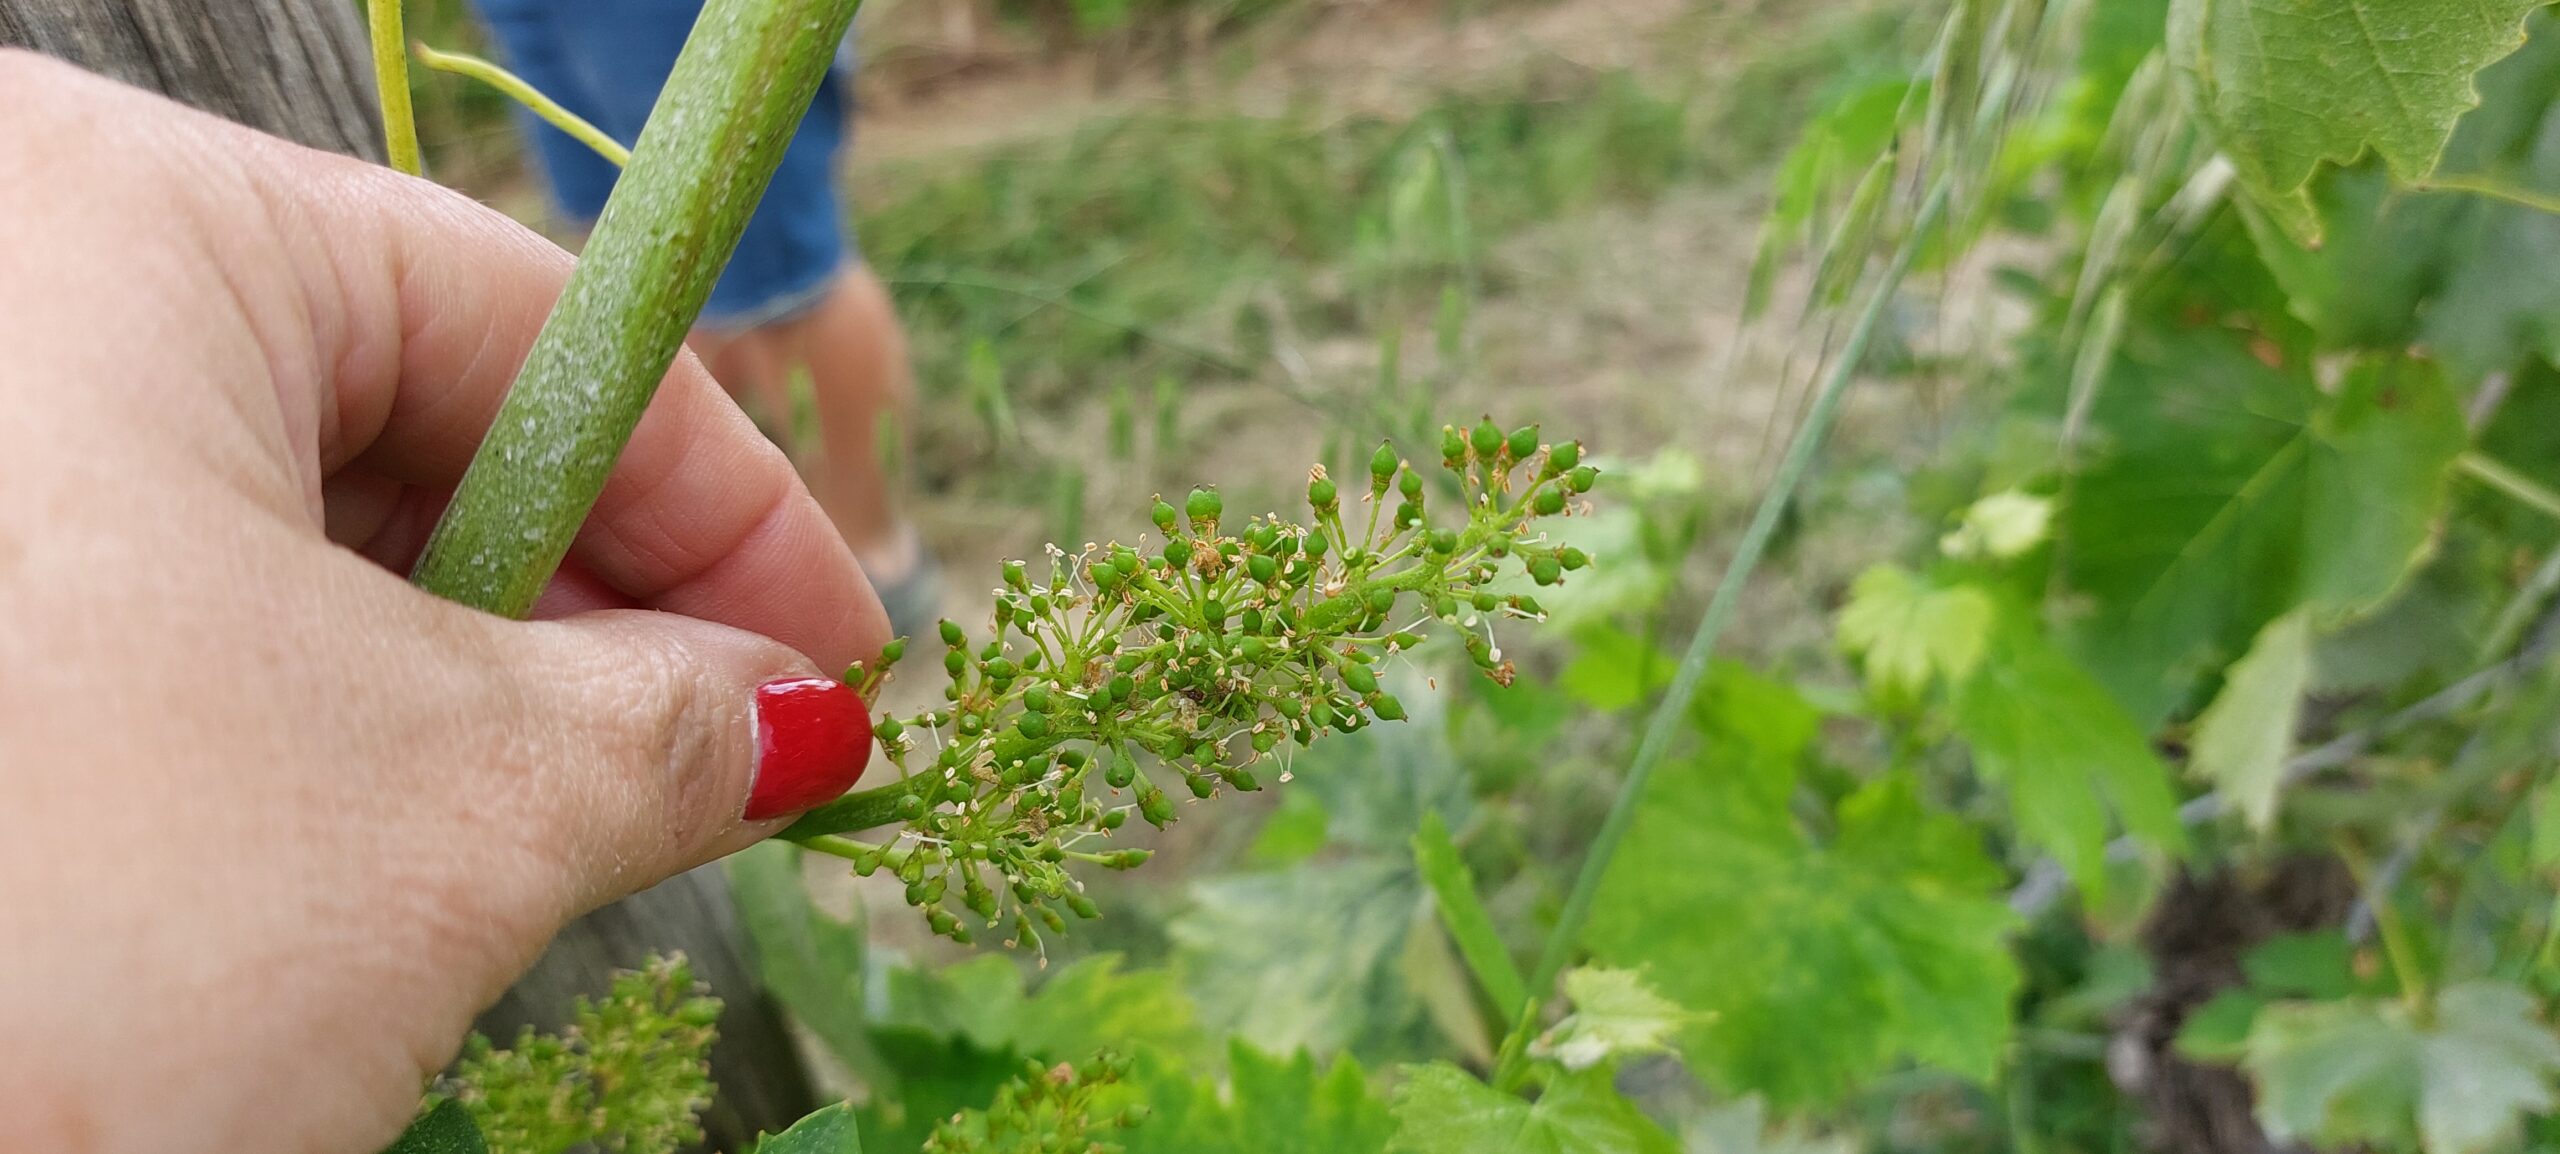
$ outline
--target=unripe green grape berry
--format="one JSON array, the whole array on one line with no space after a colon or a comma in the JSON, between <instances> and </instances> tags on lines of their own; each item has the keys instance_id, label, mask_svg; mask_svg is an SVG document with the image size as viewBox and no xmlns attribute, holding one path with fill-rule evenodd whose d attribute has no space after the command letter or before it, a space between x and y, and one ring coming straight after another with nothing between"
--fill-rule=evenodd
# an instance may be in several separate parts
<instances>
[{"instance_id":1,"label":"unripe green grape berry","mask_svg":"<svg viewBox=\"0 0 2560 1154\"><path fill-rule=\"evenodd\" d=\"M1320 477L1311 481L1308 488L1308 499L1311 507L1320 514L1328 511L1335 507L1338 498L1337 487L1330 478Z\"/></svg>"},{"instance_id":2,"label":"unripe green grape berry","mask_svg":"<svg viewBox=\"0 0 2560 1154\"><path fill-rule=\"evenodd\" d=\"M1134 576L1142 564L1142 560L1135 550L1125 545L1115 548L1111 558L1111 565L1124 577Z\"/></svg>"},{"instance_id":3,"label":"unripe green grape berry","mask_svg":"<svg viewBox=\"0 0 2560 1154\"><path fill-rule=\"evenodd\" d=\"M1238 648L1239 655L1246 661L1257 664L1262 663L1268 656L1269 645L1259 637L1247 637Z\"/></svg>"},{"instance_id":4,"label":"unripe green grape berry","mask_svg":"<svg viewBox=\"0 0 2560 1154\"><path fill-rule=\"evenodd\" d=\"M1330 538L1322 532L1314 532L1307 536L1304 546L1304 555L1312 560L1322 560L1330 547Z\"/></svg>"},{"instance_id":5,"label":"unripe green grape berry","mask_svg":"<svg viewBox=\"0 0 2560 1154\"><path fill-rule=\"evenodd\" d=\"M1452 554L1457 549L1458 539L1456 532L1446 529L1435 529L1430 532L1427 539L1428 550L1434 555L1445 556Z\"/></svg>"},{"instance_id":6,"label":"unripe green grape berry","mask_svg":"<svg viewBox=\"0 0 2560 1154\"><path fill-rule=\"evenodd\" d=\"M1527 570L1535 583L1541 586L1552 586L1560 580L1562 573L1561 563L1552 556L1539 556L1528 561Z\"/></svg>"},{"instance_id":7,"label":"unripe green grape berry","mask_svg":"<svg viewBox=\"0 0 2560 1154\"><path fill-rule=\"evenodd\" d=\"M1596 483L1598 471L1591 466L1583 465L1570 470L1566 475L1569 487L1577 494L1588 492Z\"/></svg>"},{"instance_id":8,"label":"unripe green grape berry","mask_svg":"<svg viewBox=\"0 0 2560 1154\"><path fill-rule=\"evenodd\" d=\"M1340 668L1340 675L1345 685L1355 692L1365 694L1375 692L1379 686L1374 673L1366 665L1347 663Z\"/></svg>"},{"instance_id":9,"label":"unripe green grape berry","mask_svg":"<svg viewBox=\"0 0 2560 1154\"><path fill-rule=\"evenodd\" d=\"M1296 697L1283 697L1273 701L1273 707L1283 718L1294 720L1302 716L1305 709L1305 703Z\"/></svg>"},{"instance_id":10,"label":"unripe green grape berry","mask_svg":"<svg viewBox=\"0 0 2560 1154\"><path fill-rule=\"evenodd\" d=\"M1578 548L1567 545L1558 555L1561 566L1569 572L1585 568L1591 560L1586 553Z\"/></svg>"},{"instance_id":11,"label":"unripe green grape berry","mask_svg":"<svg viewBox=\"0 0 2560 1154\"><path fill-rule=\"evenodd\" d=\"M1096 588L1106 594L1116 592L1123 582L1124 578L1117 568L1105 563L1092 568L1091 573Z\"/></svg>"},{"instance_id":12,"label":"unripe green grape berry","mask_svg":"<svg viewBox=\"0 0 2560 1154\"><path fill-rule=\"evenodd\" d=\"M894 811L901 820L913 820L922 816L926 808L924 800L913 792L900 797L895 804Z\"/></svg>"},{"instance_id":13,"label":"unripe green grape berry","mask_svg":"<svg viewBox=\"0 0 2560 1154\"><path fill-rule=\"evenodd\" d=\"M1094 902L1080 892L1071 891L1064 895L1063 901L1074 914L1080 918L1090 920L1100 917L1100 911Z\"/></svg>"},{"instance_id":14,"label":"unripe green grape berry","mask_svg":"<svg viewBox=\"0 0 2560 1154\"><path fill-rule=\"evenodd\" d=\"M964 647L966 639L961 627L951 620L945 619L939 622L939 633L945 644L956 649Z\"/></svg>"},{"instance_id":15,"label":"unripe green grape berry","mask_svg":"<svg viewBox=\"0 0 2560 1154\"><path fill-rule=\"evenodd\" d=\"M1108 684L1107 693L1113 701L1126 701L1135 690L1135 680L1129 673L1120 673L1114 675Z\"/></svg>"},{"instance_id":16,"label":"unripe green grape berry","mask_svg":"<svg viewBox=\"0 0 2560 1154\"><path fill-rule=\"evenodd\" d=\"M1256 607L1247 607L1239 617L1239 628L1249 635L1259 635L1265 633L1266 621L1262 610Z\"/></svg>"},{"instance_id":17,"label":"unripe green grape berry","mask_svg":"<svg viewBox=\"0 0 2560 1154\"><path fill-rule=\"evenodd\" d=\"M1178 523L1178 512L1168 503L1160 497L1155 500L1151 512L1151 520L1162 533L1170 534L1174 532Z\"/></svg>"},{"instance_id":18,"label":"unripe green grape berry","mask_svg":"<svg viewBox=\"0 0 2560 1154\"><path fill-rule=\"evenodd\" d=\"M1400 494L1410 501L1420 503L1423 496L1424 486L1420 473L1408 468L1402 472L1398 480Z\"/></svg>"},{"instance_id":19,"label":"unripe green grape berry","mask_svg":"<svg viewBox=\"0 0 2560 1154\"><path fill-rule=\"evenodd\" d=\"M1535 425L1528 425L1514 431L1510 436L1506 445L1513 460L1526 460L1538 451L1540 428Z\"/></svg>"},{"instance_id":20,"label":"unripe green grape berry","mask_svg":"<svg viewBox=\"0 0 2560 1154\"><path fill-rule=\"evenodd\" d=\"M1389 721L1404 721L1407 716L1406 710L1398 699L1390 694L1379 693L1370 698L1369 704L1373 712L1379 719Z\"/></svg>"},{"instance_id":21,"label":"unripe green grape berry","mask_svg":"<svg viewBox=\"0 0 2560 1154\"><path fill-rule=\"evenodd\" d=\"M1510 602L1511 608L1529 617L1544 617L1544 611L1541 605L1532 597L1525 595L1520 595L1512 598Z\"/></svg>"},{"instance_id":22,"label":"unripe green grape berry","mask_svg":"<svg viewBox=\"0 0 2560 1154\"><path fill-rule=\"evenodd\" d=\"M1401 503L1395 514L1393 522L1395 527L1400 530L1419 526L1425 518L1419 505L1410 501Z\"/></svg>"},{"instance_id":23,"label":"unripe green grape berry","mask_svg":"<svg viewBox=\"0 0 2560 1154\"><path fill-rule=\"evenodd\" d=\"M1392 588L1381 585L1370 588L1367 597L1367 606L1372 612L1385 613L1392 610L1396 594Z\"/></svg>"},{"instance_id":24,"label":"unripe green grape berry","mask_svg":"<svg viewBox=\"0 0 2560 1154\"><path fill-rule=\"evenodd\" d=\"M985 661L984 669L988 678L999 683L1013 681L1020 672L1013 661L1001 656L995 656Z\"/></svg>"},{"instance_id":25,"label":"unripe green grape berry","mask_svg":"<svg viewBox=\"0 0 2560 1154\"><path fill-rule=\"evenodd\" d=\"M874 725L874 735L884 743L896 741L903 733L904 726L896 717L882 716Z\"/></svg>"},{"instance_id":26,"label":"unripe green grape berry","mask_svg":"<svg viewBox=\"0 0 2560 1154\"><path fill-rule=\"evenodd\" d=\"M883 646L880 655L881 669L886 669L896 664L903 656L906 649L907 641L903 636L891 640Z\"/></svg>"},{"instance_id":27,"label":"unripe green grape berry","mask_svg":"<svg viewBox=\"0 0 2560 1154\"><path fill-rule=\"evenodd\" d=\"M1228 769L1224 775L1229 783L1238 790L1244 792L1256 792L1261 788L1257 776L1246 766L1235 766Z\"/></svg>"},{"instance_id":28,"label":"unripe green grape berry","mask_svg":"<svg viewBox=\"0 0 2560 1154\"><path fill-rule=\"evenodd\" d=\"M1192 560L1192 549L1186 541L1178 538L1167 542L1163 552L1164 559L1176 570L1187 568Z\"/></svg>"},{"instance_id":29,"label":"unripe green grape berry","mask_svg":"<svg viewBox=\"0 0 2560 1154\"><path fill-rule=\"evenodd\" d=\"M1441 441L1441 449L1444 465L1454 469L1464 465L1468 455L1468 445L1466 437L1453 425L1444 425Z\"/></svg>"},{"instance_id":30,"label":"unripe green grape berry","mask_svg":"<svg viewBox=\"0 0 2560 1154\"><path fill-rule=\"evenodd\" d=\"M1188 784L1195 798L1204 800L1214 796L1216 789L1216 782L1208 776L1195 774L1188 777Z\"/></svg>"},{"instance_id":31,"label":"unripe green grape berry","mask_svg":"<svg viewBox=\"0 0 2560 1154\"><path fill-rule=\"evenodd\" d=\"M1026 568L1021 560L1007 560L1002 563L1001 571L1004 584L1018 591L1024 591L1028 588Z\"/></svg>"},{"instance_id":32,"label":"unripe green grape berry","mask_svg":"<svg viewBox=\"0 0 2560 1154\"><path fill-rule=\"evenodd\" d=\"M1551 516L1563 512L1566 502L1566 495L1562 490L1553 488L1540 490L1532 501L1532 511L1541 516Z\"/></svg>"},{"instance_id":33,"label":"unripe green grape berry","mask_svg":"<svg viewBox=\"0 0 2560 1154\"><path fill-rule=\"evenodd\" d=\"M1545 470L1547 476L1560 475L1572 469L1580 462L1581 447L1578 441L1568 441L1551 447Z\"/></svg>"},{"instance_id":34,"label":"unripe green grape berry","mask_svg":"<svg viewBox=\"0 0 2560 1154\"><path fill-rule=\"evenodd\" d=\"M1391 444L1383 442L1373 454L1369 466L1374 492L1383 493L1388 487L1398 468L1399 460Z\"/></svg>"},{"instance_id":35,"label":"unripe green grape berry","mask_svg":"<svg viewBox=\"0 0 2560 1154\"><path fill-rule=\"evenodd\" d=\"M1459 612L1459 603L1453 596L1443 595L1436 599L1433 608L1435 617L1445 620L1454 620Z\"/></svg>"},{"instance_id":36,"label":"unripe green grape berry","mask_svg":"<svg viewBox=\"0 0 2560 1154\"><path fill-rule=\"evenodd\" d=\"M1491 612L1498 606L1498 599L1491 593L1479 591L1472 596L1472 607L1479 612Z\"/></svg>"},{"instance_id":37,"label":"unripe green grape berry","mask_svg":"<svg viewBox=\"0 0 2560 1154\"><path fill-rule=\"evenodd\" d=\"M1134 762L1124 757L1113 757L1105 767L1103 776L1107 784L1116 789L1126 788L1135 780L1136 772Z\"/></svg>"},{"instance_id":38,"label":"unripe green grape berry","mask_svg":"<svg viewBox=\"0 0 2560 1154\"><path fill-rule=\"evenodd\" d=\"M1392 652L1416 648L1423 642L1421 635L1407 631L1391 635L1387 640L1387 647Z\"/></svg>"},{"instance_id":39,"label":"unripe green grape berry","mask_svg":"<svg viewBox=\"0 0 2560 1154\"><path fill-rule=\"evenodd\" d=\"M1022 700L1026 710L1035 713L1048 713L1052 702L1048 686L1036 684L1025 689Z\"/></svg>"},{"instance_id":40,"label":"unripe green grape berry","mask_svg":"<svg viewBox=\"0 0 2560 1154\"><path fill-rule=\"evenodd\" d=\"M1277 742L1279 736L1276 730L1265 729L1252 733L1251 744L1257 753L1268 753L1273 749Z\"/></svg>"},{"instance_id":41,"label":"unripe green grape berry","mask_svg":"<svg viewBox=\"0 0 2560 1154\"><path fill-rule=\"evenodd\" d=\"M1213 628L1222 627L1228 615L1228 610L1223 602L1215 598L1209 598L1202 603L1202 618Z\"/></svg>"},{"instance_id":42,"label":"unripe green grape berry","mask_svg":"<svg viewBox=\"0 0 2560 1154\"><path fill-rule=\"evenodd\" d=\"M1487 416L1470 432L1470 444L1476 459L1491 462L1504 447L1504 436Z\"/></svg>"},{"instance_id":43,"label":"unripe green grape berry","mask_svg":"<svg viewBox=\"0 0 2560 1154\"><path fill-rule=\"evenodd\" d=\"M1099 820L1099 825L1106 830L1117 830L1125 824L1126 810L1114 809L1104 813Z\"/></svg>"},{"instance_id":44,"label":"unripe green grape berry","mask_svg":"<svg viewBox=\"0 0 2560 1154\"><path fill-rule=\"evenodd\" d=\"M1186 512L1196 527L1216 522L1223 512L1223 501L1214 489L1204 487L1192 489L1186 500Z\"/></svg>"},{"instance_id":45,"label":"unripe green grape berry","mask_svg":"<svg viewBox=\"0 0 2560 1154\"><path fill-rule=\"evenodd\" d=\"M955 678L963 674L968 664L968 658L965 652L956 649L946 653L945 662L945 667L948 673Z\"/></svg>"},{"instance_id":46,"label":"unripe green grape berry","mask_svg":"<svg viewBox=\"0 0 2560 1154\"><path fill-rule=\"evenodd\" d=\"M1271 556L1257 553L1248 558L1246 566L1248 573L1256 582L1266 586L1273 584L1278 577L1279 565Z\"/></svg>"}]
</instances>

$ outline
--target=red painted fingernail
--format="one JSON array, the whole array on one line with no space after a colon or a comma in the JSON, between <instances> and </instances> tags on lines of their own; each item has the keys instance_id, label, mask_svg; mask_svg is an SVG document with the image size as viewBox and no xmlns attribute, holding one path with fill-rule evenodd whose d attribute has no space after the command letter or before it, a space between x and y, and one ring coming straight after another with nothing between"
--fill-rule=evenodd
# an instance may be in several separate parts
<instances>
[{"instance_id":1,"label":"red painted fingernail","mask_svg":"<svg viewBox=\"0 0 2560 1154\"><path fill-rule=\"evenodd\" d=\"M743 816L752 821L798 813L842 795L860 779L870 758L873 728L867 706L853 691L837 681L823 678L795 678L766 683L755 690L754 715L758 746L755 776Z\"/></svg>"}]
</instances>

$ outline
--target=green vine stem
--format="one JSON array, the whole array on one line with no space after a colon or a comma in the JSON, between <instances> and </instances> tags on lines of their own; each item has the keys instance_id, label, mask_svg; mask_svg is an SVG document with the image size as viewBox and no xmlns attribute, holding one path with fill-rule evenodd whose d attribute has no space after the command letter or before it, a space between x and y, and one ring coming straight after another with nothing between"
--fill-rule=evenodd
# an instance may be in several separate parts
<instances>
[{"instance_id":1,"label":"green vine stem","mask_svg":"<svg viewBox=\"0 0 2560 1154\"><path fill-rule=\"evenodd\" d=\"M409 175L421 175L424 171L412 104L412 93L407 69L401 0L366 0L370 44L388 160L393 168Z\"/></svg>"},{"instance_id":2,"label":"green vine stem","mask_svg":"<svg viewBox=\"0 0 2560 1154\"><path fill-rule=\"evenodd\" d=\"M1670 687L1654 708L1626 777L1582 865L1557 922L1548 935L1529 986L1533 1000L1547 996L1577 947L1599 888L1618 847L1631 826L1650 779L1675 738L1743 589L1763 556L1831 424L1845 391L1857 372L1891 302L1926 236L1943 215L1949 195L1946 181L1941 178L1916 215L1906 239L1868 298L1843 350L1833 362L1705 610ZM1512 1030L1518 1034L1534 1026L1537 1004L1534 1000Z\"/></svg>"},{"instance_id":3,"label":"green vine stem","mask_svg":"<svg viewBox=\"0 0 2560 1154\"><path fill-rule=\"evenodd\" d=\"M577 266L411 576L417 586L459 602L511 617L523 617L556 570L731 252L844 35L859 0L711 0L698 21Z\"/></svg>"}]
</instances>

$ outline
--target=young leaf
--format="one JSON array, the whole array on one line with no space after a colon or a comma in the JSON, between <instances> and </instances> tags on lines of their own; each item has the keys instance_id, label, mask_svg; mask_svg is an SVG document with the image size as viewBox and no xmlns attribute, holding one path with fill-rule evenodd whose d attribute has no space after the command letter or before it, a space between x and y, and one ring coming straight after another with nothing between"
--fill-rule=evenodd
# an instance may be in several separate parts
<instances>
[{"instance_id":1,"label":"young leaf","mask_svg":"<svg viewBox=\"0 0 2560 1154\"><path fill-rule=\"evenodd\" d=\"M1194 884L1194 907L1169 926L1181 969L1197 978L1194 989L1206 1021L1268 1050L1331 1053L1366 1038L1390 1036L1419 1020L1422 1008L1405 986L1399 967L1409 935L1427 914L1422 881L1409 862L1357 859L1303 866L1280 872L1211 879Z\"/></svg>"},{"instance_id":2,"label":"young leaf","mask_svg":"<svg viewBox=\"0 0 2560 1154\"><path fill-rule=\"evenodd\" d=\"M1442 923L1503 1023L1517 1015L1528 998L1525 981L1476 894L1473 879L1437 811L1427 813L1412 842L1417 866L1433 893Z\"/></svg>"},{"instance_id":3,"label":"young leaf","mask_svg":"<svg viewBox=\"0 0 2560 1154\"><path fill-rule=\"evenodd\" d=\"M1941 677L1953 684L1969 676L1981 660L1995 612L1990 596L1973 586L1936 587L1896 566L1879 565L1866 570L1853 583L1850 598L1839 615L1838 630L1841 646L1859 656L1869 684L1886 693L1919 694Z\"/></svg>"},{"instance_id":4,"label":"young leaf","mask_svg":"<svg viewBox=\"0 0 2560 1154\"><path fill-rule=\"evenodd\" d=\"M1555 1076L1534 1103L1492 1088L1455 1066L1437 1063L1410 1069L1395 1098L1395 1136L1387 1148L1395 1154L1480 1154L1494 1150L1512 1154L1676 1154L1678 1144L1615 1089L1606 1067Z\"/></svg>"},{"instance_id":5,"label":"young leaf","mask_svg":"<svg viewBox=\"0 0 2560 1154\"><path fill-rule=\"evenodd\" d=\"M760 1139L753 1150L753 1154L862 1154L863 1147L854 1113L847 1104L838 1103L821 1109L795 1122L783 1132Z\"/></svg>"},{"instance_id":6,"label":"young leaf","mask_svg":"<svg viewBox=\"0 0 2560 1154\"><path fill-rule=\"evenodd\" d=\"M2138 729L2094 679L2025 621L2010 619L1997 626L1987 657L1955 694L1954 726L1970 744L1981 776L2005 788L2021 836L2058 859L2075 882L2093 894L2103 892L2110 811L2130 834L2160 849L2175 849L2185 843L2166 769Z\"/></svg>"},{"instance_id":7,"label":"young leaf","mask_svg":"<svg viewBox=\"0 0 2560 1154\"><path fill-rule=\"evenodd\" d=\"M1387 1103L1374 1093L1360 1064L1345 1055L1322 1070L1304 1050L1287 1059L1275 1058L1239 1041L1231 1045L1225 1098L1215 1078L1200 1078L1188 1068L1141 1060L1136 1079L1153 1116L1122 1139L1128 1154L1381 1154L1394 1127Z\"/></svg>"},{"instance_id":8,"label":"young leaf","mask_svg":"<svg viewBox=\"0 0 2560 1154\"><path fill-rule=\"evenodd\" d=\"M1620 1057L1666 1051L1673 1033L1698 1018L1654 991L1637 971L1587 967L1568 971L1562 980L1573 1012L1538 1040L1532 1052L1552 1058L1571 1071L1585 1070Z\"/></svg>"},{"instance_id":9,"label":"young leaf","mask_svg":"<svg viewBox=\"0 0 2560 1154\"><path fill-rule=\"evenodd\" d=\"M2002 940L2016 923L2003 898L2004 876L1982 851L1979 835L1955 817L1926 809L1911 778L1895 774L1873 782L1840 803L1827 844L1808 836L1791 804L1816 717L1786 686L1720 668L1706 700L1709 738L1699 761L1668 765L1657 775L1600 892L1585 942L1608 966L1641 967L1673 1002L1712 1018L1679 1031L1679 1046L1694 1070L1724 1089L1764 1092L1784 1110L1827 1101L1906 1058L1978 1079L1993 1074L2007 1040L2011 996L2020 975Z\"/></svg>"},{"instance_id":10,"label":"young leaf","mask_svg":"<svg viewBox=\"0 0 2560 1154\"><path fill-rule=\"evenodd\" d=\"M2277 619L2263 630L2247 655L2231 667L2223 689L2198 720L2190 763L2193 771L2215 784L2261 833L2271 827L2285 763L2293 748L2303 691L2310 672L2310 632L2307 614L2299 610Z\"/></svg>"},{"instance_id":11,"label":"young leaf","mask_svg":"<svg viewBox=\"0 0 2560 1154\"><path fill-rule=\"evenodd\" d=\"M1182 993L1171 973L1162 969L1122 970L1119 954L1096 954L1059 968L1034 990L1026 991L1022 970L1011 958L984 954L934 971L903 969L889 971L887 1005L881 1025L963 1039L981 1050L1012 1053L1045 1061L1078 1060L1105 1046L1124 1050L1149 1047L1174 1055L1200 1055L1206 1048L1191 1000Z\"/></svg>"},{"instance_id":12,"label":"young leaf","mask_svg":"<svg viewBox=\"0 0 2560 1154\"><path fill-rule=\"evenodd\" d=\"M2542 1024L2532 996L2511 984L2484 981L2448 986L2424 1018L2403 1002L2359 1000L2275 1003L2258 1012L2248 1039L2244 1066L2259 1084L2258 1120L2275 1140L2329 1144L2417 1145L2428 1154L2477 1154L2513 1140L2523 1115L2552 1107L2551 1078L2560 1072L2560 1041Z\"/></svg>"},{"instance_id":13,"label":"young leaf","mask_svg":"<svg viewBox=\"0 0 2560 1154\"><path fill-rule=\"evenodd\" d=\"M480 1130L468 1111L459 1101L443 1099L435 1102L410 1123L399 1138L384 1150L382 1154L486 1154L487 1149Z\"/></svg>"},{"instance_id":14,"label":"young leaf","mask_svg":"<svg viewBox=\"0 0 2560 1154\"><path fill-rule=\"evenodd\" d=\"M2404 181L2431 175L2459 117L2479 102L2473 76L2523 44L2522 20L2544 0L2177 0L2170 15L2169 48L2175 64L2188 80L2196 110L2237 168L2246 188L2299 238L2316 241L2319 225L2303 188L2323 162L2346 164L2371 149Z\"/></svg>"}]
</instances>

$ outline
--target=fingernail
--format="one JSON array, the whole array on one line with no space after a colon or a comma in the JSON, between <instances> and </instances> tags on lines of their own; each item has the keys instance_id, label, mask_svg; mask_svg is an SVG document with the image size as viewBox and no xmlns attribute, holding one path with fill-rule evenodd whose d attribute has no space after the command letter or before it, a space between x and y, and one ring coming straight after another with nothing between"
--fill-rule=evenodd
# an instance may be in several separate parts
<instances>
[{"instance_id":1,"label":"fingernail","mask_svg":"<svg viewBox=\"0 0 2560 1154\"><path fill-rule=\"evenodd\" d=\"M850 688L827 678L797 678L769 682L756 688L753 709L758 744L755 776L743 816L750 821L799 813L842 795L858 781L867 766L872 744L872 725L867 706Z\"/></svg>"}]
</instances>

